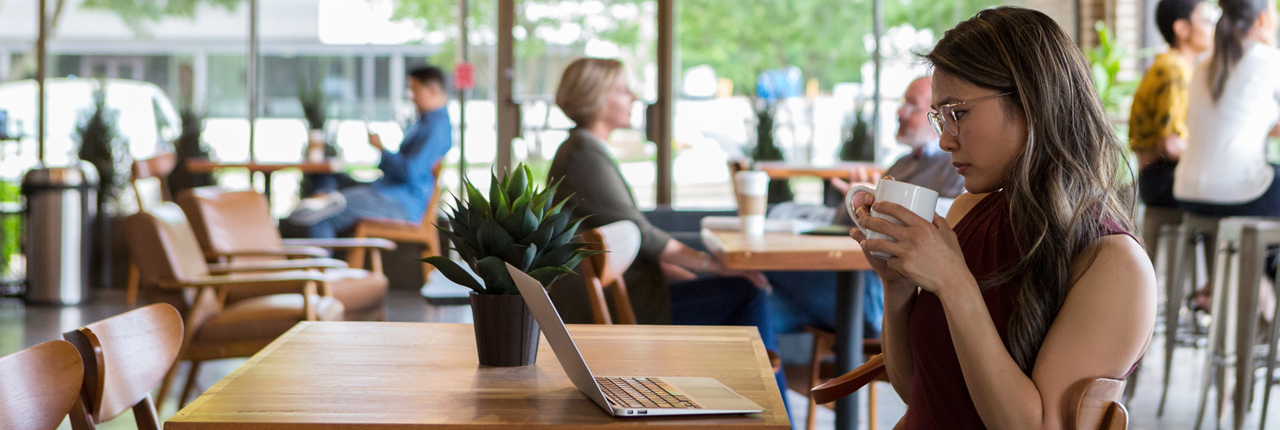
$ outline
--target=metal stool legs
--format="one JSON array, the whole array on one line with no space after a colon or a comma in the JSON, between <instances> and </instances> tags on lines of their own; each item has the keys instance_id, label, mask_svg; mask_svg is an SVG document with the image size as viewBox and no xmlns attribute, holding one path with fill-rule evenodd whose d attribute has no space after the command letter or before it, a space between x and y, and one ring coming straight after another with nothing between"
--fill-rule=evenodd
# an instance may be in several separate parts
<instances>
[{"instance_id":1,"label":"metal stool legs","mask_svg":"<svg viewBox=\"0 0 1280 430\"><path fill-rule=\"evenodd\" d=\"M1230 319L1225 316L1227 310L1233 308L1235 295L1230 288L1222 288L1214 287L1210 310L1214 320L1209 333L1208 347L1202 375L1201 390L1195 425L1196 430L1200 428L1207 408L1208 393L1211 386L1216 387L1217 404L1214 428L1219 428L1221 421L1221 415L1225 405L1226 377L1228 363L1235 358L1226 356L1226 351L1232 350L1225 344L1231 342L1227 335ZM1218 231L1218 240L1215 246L1208 251L1213 252L1228 251L1222 255L1218 255L1213 270L1213 286L1228 286L1228 269L1234 266L1232 262L1235 256L1234 250L1237 237L1228 227Z\"/></svg>"},{"instance_id":2,"label":"metal stool legs","mask_svg":"<svg viewBox=\"0 0 1280 430\"><path fill-rule=\"evenodd\" d=\"M1217 232L1217 218L1213 218L1185 215L1182 225L1177 227L1177 239L1166 247L1172 248L1171 259L1165 267L1165 306L1164 315L1165 331L1163 383L1161 396L1156 416L1162 416L1167 399L1172 367L1172 360L1178 339L1178 331L1184 299L1202 283L1197 271L1196 244L1204 243L1206 258L1212 266L1213 259L1211 255L1214 249L1214 238ZM1192 285L1188 291L1188 274Z\"/></svg>"}]
</instances>

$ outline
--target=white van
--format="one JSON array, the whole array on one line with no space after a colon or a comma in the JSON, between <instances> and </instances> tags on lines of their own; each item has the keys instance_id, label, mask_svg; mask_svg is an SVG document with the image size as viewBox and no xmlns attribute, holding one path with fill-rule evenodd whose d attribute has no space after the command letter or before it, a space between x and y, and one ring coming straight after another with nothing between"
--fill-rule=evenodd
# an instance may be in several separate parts
<instances>
[{"instance_id":1,"label":"white van","mask_svg":"<svg viewBox=\"0 0 1280 430\"><path fill-rule=\"evenodd\" d=\"M135 159L152 157L160 147L169 152L172 142L181 133L181 123L177 113L167 96L154 84L132 80L75 78L51 78L46 80L46 139L45 164L52 166L68 165L76 157L77 141L73 136L80 121L92 112L93 106L93 92L102 82L106 83L106 107L117 111L117 130L119 137L127 142L130 154ZM3 145L4 153L0 155L0 177L16 178L38 162L35 126L37 88L34 79L0 83L0 109L8 113L8 134L22 136L21 144L15 148L11 145Z\"/></svg>"}]
</instances>

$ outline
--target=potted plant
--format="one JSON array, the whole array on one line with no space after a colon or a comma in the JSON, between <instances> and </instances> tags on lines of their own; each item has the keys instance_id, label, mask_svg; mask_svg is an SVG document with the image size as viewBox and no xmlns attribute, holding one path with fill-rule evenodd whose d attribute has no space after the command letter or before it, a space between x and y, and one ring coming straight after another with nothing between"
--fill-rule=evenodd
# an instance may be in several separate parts
<instances>
[{"instance_id":1,"label":"potted plant","mask_svg":"<svg viewBox=\"0 0 1280 430\"><path fill-rule=\"evenodd\" d=\"M326 141L325 126L327 118L327 109L329 102L321 84L323 78L308 81L305 77L300 76L297 82L297 90L299 102L309 129L309 138L304 157L307 161L316 162L320 161L327 157L337 156L337 151Z\"/></svg>"},{"instance_id":2,"label":"potted plant","mask_svg":"<svg viewBox=\"0 0 1280 430\"><path fill-rule=\"evenodd\" d=\"M536 188L530 168L522 164L511 174L507 174L500 180L494 176L487 198L469 182L465 182L466 198L455 197L454 207L448 217L448 227L437 226L471 269L471 273L443 255L422 260L433 265L450 280L473 290L470 296L479 361L482 366L520 366L535 364L540 329L506 269L508 263L526 273L546 287L563 275L571 273L581 260L599 252L585 249L586 243L573 242L576 232L583 219L569 220L574 208L566 205L567 199L553 202L558 182L542 190Z\"/></svg>"},{"instance_id":3,"label":"potted plant","mask_svg":"<svg viewBox=\"0 0 1280 430\"><path fill-rule=\"evenodd\" d=\"M776 111L776 104L768 100L758 100L756 112L756 128L755 132L756 142L749 152L751 158L754 162L767 161L784 161L784 156L780 148L776 145L775 136L775 127L774 123ZM770 180L767 200L770 205L794 200L794 196L790 188L789 180Z\"/></svg>"},{"instance_id":4,"label":"potted plant","mask_svg":"<svg viewBox=\"0 0 1280 430\"><path fill-rule=\"evenodd\" d=\"M188 106L181 111L180 115L182 124L181 133L175 143L176 165L168 177L169 191L174 197L183 190L217 184L211 173L191 173L187 167L187 161L194 159L210 159L210 150L208 146L202 139L203 119L192 107Z\"/></svg>"},{"instance_id":5,"label":"potted plant","mask_svg":"<svg viewBox=\"0 0 1280 430\"><path fill-rule=\"evenodd\" d=\"M876 149L873 135L863 111L861 102L855 111L853 117L846 119L846 124L843 134L842 144L838 156L841 161L874 161Z\"/></svg>"},{"instance_id":6,"label":"potted plant","mask_svg":"<svg viewBox=\"0 0 1280 430\"><path fill-rule=\"evenodd\" d=\"M100 82L93 93L93 107L83 110L72 137L78 144L78 158L93 165L99 177L94 220L91 229L91 283L101 288L118 284L112 275L113 269L119 269L123 259L113 259L112 255L123 248L123 240L119 234L112 235L113 217L120 215L120 191L128 181L129 169L128 144L119 134L116 123L119 116L119 111L106 106L105 82Z\"/></svg>"}]
</instances>

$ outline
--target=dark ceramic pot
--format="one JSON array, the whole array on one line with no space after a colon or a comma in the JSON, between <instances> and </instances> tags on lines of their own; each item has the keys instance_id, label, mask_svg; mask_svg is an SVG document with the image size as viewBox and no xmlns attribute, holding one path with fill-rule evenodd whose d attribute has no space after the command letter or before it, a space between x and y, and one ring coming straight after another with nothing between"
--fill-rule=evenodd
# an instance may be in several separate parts
<instances>
[{"instance_id":1,"label":"dark ceramic pot","mask_svg":"<svg viewBox=\"0 0 1280 430\"><path fill-rule=\"evenodd\" d=\"M526 366L535 364L539 341L539 326L521 295L499 295L477 294L473 292L470 296L478 356L480 365L500 367Z\"/></svg>"}]
</instances>

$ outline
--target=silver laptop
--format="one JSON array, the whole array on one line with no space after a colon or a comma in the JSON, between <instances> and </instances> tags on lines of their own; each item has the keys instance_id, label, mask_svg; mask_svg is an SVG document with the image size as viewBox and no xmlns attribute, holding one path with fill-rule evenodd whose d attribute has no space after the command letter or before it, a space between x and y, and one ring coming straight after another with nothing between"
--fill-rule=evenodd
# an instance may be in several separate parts
<instances>
[{"instance_id":1,"label":"silver laptop","mask_svg":"<svg viewBox=\"0 0 1280 430\"><path fill-rule=\"evenodd\" d=\"M715 379L706 377L596 376L592 373L542 285L534 279L508 264L507 268L566 373L578 389L602 408L615 417L756 413L763 411L762 407L735 392Z\"/></svg>"}]
</instances>

